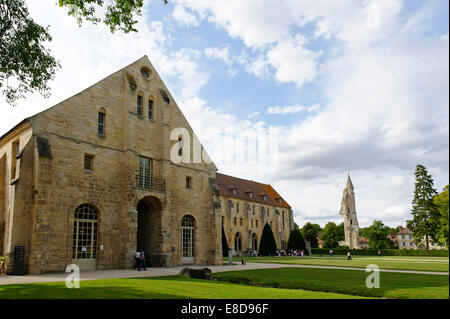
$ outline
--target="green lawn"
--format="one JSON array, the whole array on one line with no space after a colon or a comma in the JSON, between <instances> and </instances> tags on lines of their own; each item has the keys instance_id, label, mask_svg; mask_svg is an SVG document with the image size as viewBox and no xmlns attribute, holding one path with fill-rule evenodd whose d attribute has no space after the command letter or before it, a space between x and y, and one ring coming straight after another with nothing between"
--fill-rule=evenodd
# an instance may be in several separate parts
<instances>
[{"instance_id":1,"label":"green lawn","mask_svg":"<svg viewBox=\"0 0 450 319\"><path fill-rule=\"evenodd\" d=\"M388 256L384 257L372 256L352 256L353 261L347 261L346 256L340 255L331 257L327 256L320 257L315 255L312 256L296 257L248 257L245 259L249 262L273 263L288 264L317 265L338 266L346 267L365 268L371 264L376 264L382 269L408 270L429 271L434 271L449 272L449 257L420 257L410 256L406 257L402 256ZM241 262L241 257L234 257L232 261Z\"/></svg>"},{"instance_id":2,"label":"green lawn","mask_svg":"<svg viewBox=\"0 0 450 319\"><path fill-rule=\"evenodd\" d=\"M0 299L30 299L34 298L45 299L75 299L79 298L88 299L125 299L129 298L136 299L240 299L351 299L362 297L323 292L299 290L270 288L211 281L190 279L183 276L169 276L167 277L120 279L110 279L86 281L81 281L79 289L67 289L64 282L54 283L0 285Z\"/></svg>"},{"instance_id":3,"label":"green lawn","mask_svg":"<svg viewBox=\"0 0 450 319\"><path fill-rule=\"evenodd\" d=\"M368 275L365 271L317 269L297 268L281 268L279 269L265 269L214 273L214 277L222 281L245 284L249 284L268 285L272 287L278 287L294 289L302 289L314 291L332 292L374 297L417 299L449 299L449 277L442 275L426 275L380 272L380 288L366 288L365 281Z\"/></svg>"}]
</instances>

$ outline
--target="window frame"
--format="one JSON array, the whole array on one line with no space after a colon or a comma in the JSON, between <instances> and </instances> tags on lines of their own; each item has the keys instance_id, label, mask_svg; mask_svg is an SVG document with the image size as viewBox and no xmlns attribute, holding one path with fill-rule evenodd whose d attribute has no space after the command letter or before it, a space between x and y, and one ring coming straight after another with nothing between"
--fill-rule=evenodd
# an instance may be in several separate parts
<instances>
[{"instance_id":1,"label":"window frame","mask_svg":"<svg viewBox=\"0 0 450 319\"><path fill-rule=\"evenodd\" d=\"M106 114L104 111L100 110L98 112L98 129L97 133L100 135L106 135Z\"/></svg>"}]
</instances>

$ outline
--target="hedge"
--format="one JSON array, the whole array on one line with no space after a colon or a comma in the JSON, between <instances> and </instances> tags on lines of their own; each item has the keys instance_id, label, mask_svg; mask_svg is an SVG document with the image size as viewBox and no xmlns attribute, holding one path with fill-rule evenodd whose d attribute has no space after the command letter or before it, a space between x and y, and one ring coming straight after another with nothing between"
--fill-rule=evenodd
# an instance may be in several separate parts
<instances>
[{"instance_id":1,"label":"hedge","mask_svg":"<svg viewBox=\"0 0 450 319\"><path fill-rule=\"evenodd\" d=\"M449 257L449 250L412 250L390 249L381 249L382 256L424 256L445 257ZM352 255L378 255L378 249L352 249L350 251ZM322 248L313 248L312 251L313 254L317 254L328 255L330 249ZM333 249L333 255L346 255L349 250L345 249Z\"/></svg>"}]
</instances>

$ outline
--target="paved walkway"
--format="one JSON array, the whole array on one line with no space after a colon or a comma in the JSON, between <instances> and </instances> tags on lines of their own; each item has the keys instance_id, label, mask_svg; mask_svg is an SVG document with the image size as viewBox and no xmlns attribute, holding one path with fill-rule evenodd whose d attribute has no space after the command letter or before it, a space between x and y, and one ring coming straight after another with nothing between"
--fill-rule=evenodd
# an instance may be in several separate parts
<instances>
[{"instance_id":1,"label":"paved walkway","mask_svg":"<svg viewBox=\"0 0 450 319\"><path fill-rule=\"evenodd\" d=\"M128 269L106 270L82 270L80 274L80 280L95 280L100 279L123 278L152 277L167 276L179 274L184 267L157 267L147 268L147 271L139 271ZM361 271L365 271L365 268L338 267L332 266L299 265L287 264L264 263L248 263L245 265L237 264L233 265L211 266L203 266L197 265L188 267L198 269L208 267L214 273L219 272L258 269L289 268L308 268L348 270ZM52 273L37 275L13 276L0 276L0 285L29 283L52 282L64 282L68 274L63 272ZM449 276L448 272L413 271L405 270L396 270L380 269L381 272L412 273L410 274L427 274Z\"/></svg>"}]
</instances>

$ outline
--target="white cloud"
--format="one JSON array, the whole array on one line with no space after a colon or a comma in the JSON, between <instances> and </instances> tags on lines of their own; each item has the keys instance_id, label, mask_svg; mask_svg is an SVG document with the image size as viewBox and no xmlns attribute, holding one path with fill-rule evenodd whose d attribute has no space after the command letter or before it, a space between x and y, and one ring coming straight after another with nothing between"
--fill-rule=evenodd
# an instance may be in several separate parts
<instances>
[{"instance_id":1,"label":"white cloud","mask_svg":"<svg viewBox=\"0 0 450 319\"><path fill-rule=\"evenodd\" d=\"M174 8L173 12L172 14L175 20L176 20L182 25L190 26L190 25L194 26L198 26L199 22L196 16L191 13L187 11L185 7L179 4L177 4Z\"/></svg>"},{"instance_id":2,"label":"white cloud","mask_svg":"<svg viewBox=\"0 0 450 319\"><path fill-rule=\"evenodd\" d=\"M232 63L232 59L230 57L229 47L227 46L223 48L212 47L203 49L205 50L204 51L205 55L209 58L217 59L229 65Z\"/></svg>"},{"instance_id":3,"label":"white cloud","mask_svg":"<svg viewBox=\"0 0 450 319\"><path fill-rule=\"evenodd\" d=\"M309 112L309 113L317 111L320 107L320 105L319 104L315 104L309 107L300 105L286 106L280 107L282 106L277 106L269 107L266 111L270 114L294 114L304 112Z\"/></svg>"}]
</instances>

